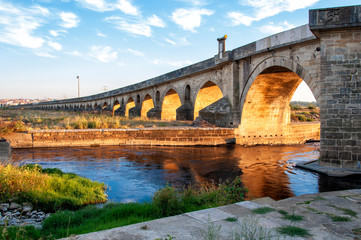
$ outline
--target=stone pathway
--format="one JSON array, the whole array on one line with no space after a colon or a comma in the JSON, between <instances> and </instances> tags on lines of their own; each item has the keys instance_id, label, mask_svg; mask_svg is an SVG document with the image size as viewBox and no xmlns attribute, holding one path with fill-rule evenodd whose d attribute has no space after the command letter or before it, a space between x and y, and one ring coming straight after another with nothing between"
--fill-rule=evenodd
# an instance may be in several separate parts
<instances>
[{"instance_id":1,"label":"stone pathway","mask_svg":"<svg viewBox=\"0 0 361 240\"><path fill-rule=\"evenodd\" d=\"M68 239L86 240L103 239L131 240L140 239L157 240L155 239L167 240L176 239L174 240L231 239L243 239L242 236L251 231L255 232L256 236L250 239L255 239L262 234L268 236L273 236L269 239L322 239L326 240L353 239L361 239L361 189L347 190L303 195L278 201L275 201L270 198L264 198L247 201L225 206L193 212L175 216L126 226L77 236L72 236ZM285 226L294 226L307 230L310 235L302 237L292 237L278 233L277 228ZM297 221L287 220L284 216L302 216L303 220ZM213 233L220 238L205 238L204 236Z\"/></svg>"}]
</instances>

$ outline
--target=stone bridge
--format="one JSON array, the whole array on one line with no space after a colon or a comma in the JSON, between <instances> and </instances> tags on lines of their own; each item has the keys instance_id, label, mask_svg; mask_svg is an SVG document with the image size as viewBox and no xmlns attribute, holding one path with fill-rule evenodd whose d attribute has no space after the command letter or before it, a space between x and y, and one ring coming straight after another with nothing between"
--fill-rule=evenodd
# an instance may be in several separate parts
<instances>
[{"instance_id":1,"label":"stone bridge","mask_svg":"<svg viewBox=\"0 0 361 240\"><path fill-rule=\"evenodd\" d=\"M171 120L193 120L198 116L219 126L235 128L238 144L257 144L290 143L302 132L308 131L314 134L316 126L312 125L291 124L289 103L299 84L304 81L308 84L320 107L321 129L321 157L320 164L349 168L360 168L361 156L361 29L361 5L357 6L310 10L309 15L309 24L276 34L230 51L224 51L225 38L219 39L219 53L212 58L130 86L90 96L49 102L25 107L35 107L45 109L98 110L108 110L117 115L132 117L144 117Z\"/></svg>"}]
</instances>

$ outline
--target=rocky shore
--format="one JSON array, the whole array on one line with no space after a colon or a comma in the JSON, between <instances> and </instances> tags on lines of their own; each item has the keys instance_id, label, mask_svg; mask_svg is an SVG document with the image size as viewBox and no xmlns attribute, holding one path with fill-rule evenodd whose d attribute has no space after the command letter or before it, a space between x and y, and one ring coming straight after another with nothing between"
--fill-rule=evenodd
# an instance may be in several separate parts
<instances>
[{"instance_id":1,"label":"rocky shore","mask_svg":"<svg viewBox=\"0 0 361 240\"><path fill-rule=\"evenodd\" d=\"M36 227L36 228L40 228L42 223L46 218L50 216L50 213L44 213L43 211L34 209L32 205L28 203L19 204L15 202L10 202L6 203L0 203L0 214L1 212L0 221L0 226L21 226L32 225Z\"/></svg>"}]
</instances>

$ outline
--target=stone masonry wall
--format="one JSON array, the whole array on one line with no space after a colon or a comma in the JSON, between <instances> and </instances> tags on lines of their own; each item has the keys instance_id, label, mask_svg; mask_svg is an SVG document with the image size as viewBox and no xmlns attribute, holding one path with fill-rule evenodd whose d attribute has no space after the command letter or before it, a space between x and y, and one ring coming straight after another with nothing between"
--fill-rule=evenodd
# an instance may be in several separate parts
<instances>
[{"instance_id":1,"label":"stone masonry wall","mask_svg":"<svg viewBox=\"0 0 361 240\"><path fill-rule=\"evenodd\" d=\"M321 157L320 164L330 166L352 168L360 168L361 154L361 28L349 29L336 30L320 32L321 44L321 54L322 96L320 104L321 114Z\"/></svg>"},{"instance_id":2,"label":"stone masonry wall","mask_svg":"<svg viewBox=\"0 0 361 240\"><path fill-rule=\"evenodd\" d=\"M220 145L230 143L234 143L234 130L225 128L159 128L155 129L108 129L64 130L42 130L32 131L22 134L24 138L29 138L29 134L32 139L32 144L26 147L61 147L82 146L120 145L171 145L175 146L196 145ZM13 148L21 148L25 147L22 143L16 140L20 138L18 134L15 139L8 138Z\"/></svg>"},{"instance_id":3,"label":"stone masonry wall","mask_svg":"<svg viewBox=\"0 0 361 240\"><path fill-rule=\"evenodd\" d=\"M236 134L236 140L237 144L250 146L253 145L267 145L290 144L302 144L309 140L320 140L320 123L300 123L298 124L289 124L286 128L282 130L282 132L270 134L251 134L253 135L247 134L248 135L240 134Z\"/></svg>"}]
</instances>

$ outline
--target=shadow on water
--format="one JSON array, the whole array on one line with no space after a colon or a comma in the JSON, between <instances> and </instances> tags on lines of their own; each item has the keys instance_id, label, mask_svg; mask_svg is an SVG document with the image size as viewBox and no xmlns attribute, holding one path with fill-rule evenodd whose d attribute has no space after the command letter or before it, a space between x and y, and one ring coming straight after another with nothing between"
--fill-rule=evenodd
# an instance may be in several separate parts
<instances>
[{"instance_id":1,"label":"shadow on water","mask_svg":"<svg viewBox=\"0 0 361 240\"><path fill-rule=\"evenodd\" d=\"M13 161L21 163L36 163L41 165L45 168L59 168L66 172L72 172L96 181L105 182L109 187L109 199L116 202L149 201L156 190L168 184L180 186L196 185L213 182L218 182L240 176L245 186L249 191L249 198L268 196L276 200L302 194L353 188L361 188L361 180L349 179L337 179L295 168L295 164L301 161L307 161L317 159L319 155L317 146L309 145L244 147L234 145L218 147L166 147L144 146L115 146L91 148L59 148L25 149L13 150Z\"/></svg>"}]
</instances>

